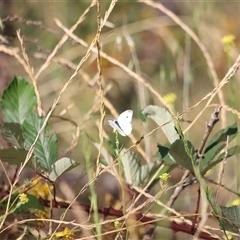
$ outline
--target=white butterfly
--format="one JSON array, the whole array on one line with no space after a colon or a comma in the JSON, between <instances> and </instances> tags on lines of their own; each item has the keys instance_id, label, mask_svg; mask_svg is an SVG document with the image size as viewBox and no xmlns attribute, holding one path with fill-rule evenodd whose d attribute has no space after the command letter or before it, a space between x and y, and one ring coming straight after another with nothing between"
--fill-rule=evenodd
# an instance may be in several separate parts
<instances>
[{"instance_id":1,"label":"white butterfly","mask_svg":"<svg viewBox=\"0 0 240 240\"><path fill-rule=\"evenodd\" d=\"M108 120L109 125L113 128L117 130L120 135L124 136L128 136L132 131L132 127L131 120L132 122L133 111L131 110L127 110L120 114L117 120Z\"/></svg>"}]
</instances>

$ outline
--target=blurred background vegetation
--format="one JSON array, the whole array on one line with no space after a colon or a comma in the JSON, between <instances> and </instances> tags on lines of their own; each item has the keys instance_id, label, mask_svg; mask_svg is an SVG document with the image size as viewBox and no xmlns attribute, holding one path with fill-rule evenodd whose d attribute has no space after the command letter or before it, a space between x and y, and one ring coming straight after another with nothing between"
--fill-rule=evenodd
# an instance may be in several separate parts
<instances>
[{"instance_id":1,"label":"blurred background vegetation","mask_svg":"<svg viewBox=\"0 0 240 240\"><path fill-rule=\"evenodd\" d=\"M172 107L175 114L183 111L197 102L214 88L213 79L211 75L205 58L197 45L181 27L170 19L166 14L142 2L134 1L118 1L115 6L101 34L102 51L122 63L142 77L163 97L171 93L170 98L165 98ZM1 0L0 5L0 14L4 27L1 34L7 39L11 47L21 48L15 32L20 29L30 61L36 73L64 34L53 19L58 19L65 27L70 28L90 4L90 0L84 1L21 1ZM225 1L154 1L161 3L168 9L174 13L197 34L212 58L219 80L222 79L236 58L238 53L240 33L239 26L239 15L240 3ZM98 73L96 58L96 54L92 53L90 57L82 67L81 72L61 97L60 103L53 115L58 115L66 109L65 118L73 119L93 140L98 141L99 115L99 100L97 96L98 87L97 83ZM102 58L103 85L107 92L105 96L114 107L118 114L127 109L133 109L134 113L133 122L133 134L137 140L156 126L154 122L149 122L147 126L138 119L138 112L146 106L150 104L162 106L161 102L145 87L138 81L110 61ZM48 111L64 84L70 77L74 71L71 67L77 65L86 52L86 47L69 38L57 53L56 57L37 79L44 111ZM29 76L15 58L0 53L0 72L1 92L14 75L22 76L30 81ZM94 39L97 29L97 10L95 5L73 33L88 44ZM56 118L52 118L51 122L59 137L60 155L69 145L75 130L72 125ZM205 125L214 109L209 107L202 115L187 134L189 138L196 148L200 145L205 129ZM223 88L225 104L239 111L239 72L228 85ZM144 149L147 158L154 162L154 157L157 151L157 143L166 144L166 139L159 130L139 145ZM237 159L233 159L230 164L226 166L226 176L225 180L230 188L239 189L239 183L234 175L239 175ZM104 129L109 138L114 141L112 130L107 124L106 120L114 118L106 106L106 117L104 125ZM72 158L80 163L84 162L80 142L72 154ZM184 116L185 120L192 121L205 105L202 104ZM226 111L226 126L237 121L236 116ZM111 1L101 1L101 12L103 17ZM171 178L172 183L177 183L182 172L178 170ZM224 204L233 199L228 195L222 195L219 201ZM132 144L130 140L121 138L121 143L128 147ZM190 202L195 196L186 195L179 197ZM92 146L92 160L96 159L97 150ZM230 41L222 42L223 38L230 35ZM219 104L219 100L216 96L212 103ZM219 123L214 131L218 130L223 126ZM189 123L183 123L183 127L187 127Z\"/></svg>"}]
</instances>

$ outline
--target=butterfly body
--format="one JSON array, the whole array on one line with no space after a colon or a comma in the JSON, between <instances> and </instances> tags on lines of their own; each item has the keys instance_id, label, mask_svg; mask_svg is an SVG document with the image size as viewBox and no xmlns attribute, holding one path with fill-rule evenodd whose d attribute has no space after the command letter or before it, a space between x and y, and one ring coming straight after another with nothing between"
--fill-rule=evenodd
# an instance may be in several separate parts
<instances>
[{"instance_id":1,"label":"butterfly body","mask_svg":"<svg viewBox=\"0 0 240 240\"><path fill-rule=\"evenodd\" d=\"M132 122L133 111L131 110L127 110L120 114L117 120L108 120L109 125L113 128L117 130L120 135L124 136L128 136L132 131L132 127L131 120Z\"/></svg>"}]
</instances>

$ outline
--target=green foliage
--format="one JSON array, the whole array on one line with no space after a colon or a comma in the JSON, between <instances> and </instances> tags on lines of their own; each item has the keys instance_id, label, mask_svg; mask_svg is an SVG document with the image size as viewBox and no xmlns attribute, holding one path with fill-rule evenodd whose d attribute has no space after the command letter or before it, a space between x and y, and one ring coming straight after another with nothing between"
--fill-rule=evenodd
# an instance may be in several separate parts
<instances>
[{"instance_id":1,"label":"green foliage","mask_svg":"<svg viewBox=\"0 0 240 240\"><path fill-rule=\"evenodd\" d=\"M240 146L236 145L237 146L232 147L227 150L227 153L224 152L218 156L215 160L211 159L209 159L210 161L205 164L207 165L202 165L203 167L202 171L201 169L201 173L202 175L206 174L207 171L211 169L216 165L225 159L226 159L235 155L239 154L240 152Z\"/></svg>"},{"instance_id":2,"label":"green foliage","mask_svg":"<svg viewBox=\"0 0 240 240\"><path fill-rule=\"evenodd\" d=\"M34 195L28 194L24 194L27 200L25 203L21 202L19 198L20 195L17 193L13 194L12 193L10 201L11 207L7 214L8 215L12 214L13 213L20 213L30 211L28 210L33 211L40 210L45 211L44 207L43 206L39 200ZM2 202L1 203L1 209L6 209L8 199L7 199ZM0 218L0 219L4 217L4 215L3 214Z\"/></svg>"},{"instance_id":3,"label":"green foliage","mask_svg":"<svg viewBox=\"0 0 240 240\"><path fill-rule=\"evenodd\" d=\"M15 77L4 92L2 98L2 105L3 119L5 123L16 123L23 124L24 121L28 114L33 111L34 106L36 106L36 97L34 92L34 88L23 79L24 78L19 77Z\"/></svg>"},{"instance_id":4,"label":"green foliage","mask_svg":"<svg viewBox=\"0 0 240 240\"><path fill-rule=\"evenodd\" d=\"M52 170L49 175L49 179L52 181L54 181L61 175L65 172L70 170L76 166L77 165L75 161L69 158L65 157L58 160L51 166Z\"/></svg>"},{"instance_id":5,"label":"green foliage","mask_svg":"<svg viewBox=\"0 0 240 240\"><path fill-rule=\"evenodd\" d=\"M18 123L5 123L1 126L0 130L2 135L5 140L18 148L22 148L24 145L24 140L22 134L22 129L20 124Z\"/></svg>"},{"instance_id":6,"label":"green foliage","mask_svg":"<svg viewBox=\"0 0 240 240\"><path fill-rule=\"evenodd\" d=\"M189 155L185 146L185 144L183 140L182 139L178 139L172 144L169 150L169 155L173 158L176 163L186 169L191 171L192 172L194 171L193 168L191 157ZM190 143L192 142L187 141L187 147L190 151L190 153L194 158L194 152L195 154L194 146Z\"/></svg>"},{"instance_id":7,"label":"green foliage","mask_svg":"<svg viewBox=\"0 0 240 240\"><path fill-rule=\"evenodd\" d=\"M224 234L226 239L228 239L228 237L226 232L225 223L224 225L223 220L220 216L219 218L220 214L217 207L214 205L211 198L212 194L209 190L208 186L207 185L205 189L206 197L206 198L210 205L212 209L212 213L218 221L221 229L222 229L222 230Z\"/></svg>"},{"instance_id":8,"label":"green foliage","mask_svg":"<svg viewBox=\"0 0 240 240\"><path fill-rule=\"evenodd\" d=\"M164 133L168 139L170 143L172 143L176 140L179 139L179 136L175 128L175 123L174 123L172 115L164 108L156 106L150 105L143 109L141 113L146 117L144 118L150 118L154 120L162 129ZM143 119L143 118L144 117L140 118Z\"/></svg>"},{"instance_id":9,"label":"green foliage","mask_svg":"<svg viewBox=\"0 0 240 240\"><path fill-rule=\"evenodd\" d=\"M127 151L121 159L124 171L124 175L126 180L128 184L135 186L143 186L148 182L159 167L161 163L161 161L157 161L149 163L150 164L141 165L140 158L139 160L138 155L131 151ZM126 151L126 149L122 149L122 153Z\"/></svg>"},{"instance_id":10,"label":"green foliage","mask_svg":"<svg viewBox=\"0 0 240 240\"><path fill-rule=\"evenodd\" d=\"M238 129L235 123L233 125L221 130L215 134L209 142L204 152L204 155L200 163L200 170L203 175L210 169L217 164L223 160L223 157L224 153L219 157L215 160L214 160L219 154L222 149L226 146L227 138L229 143L236 137L238 133ZM229 155L230 152L228 150L228 157L238 154L238 145L236 149L235 147L231 150L231 154Z\"/></svg>"},{"instance_id":11,"label":"green foliage","mask_svg":"<svg viewBox=\"0 0 240 240\"><path fill-rule=\"evenodd\" d=\"M23 204L21 204L19 208L17 208L16 212L18 213L25 212L30 210L34 211L39 210L45 211L44 207L43 206L39 200L38 199L38 198L33 195L29 194L26 194L27 198L28 198L28 202L27 202Z\"/></svg>"},{"instance_id":12,"label":"green foliage","mask_svg":"<svg viewBox=\"0 0 240 240\"><path fill-rule=\"evenodd\" d=\"M57 144L57 138L56 133L54 133L52 128L50 125L46 125L40 135L35 145L34 152L35 156L39 159L39 163L41 168L49 172L52 170L51 166L56 162L57 158L58 147ZM25 141L25 145L26 149L30 149L31 146L34 142L36 137L42 126L44 122L44 119L38 116L36 113L33 112L28 115L23 124L23 134Z\"/></svg>"},{"instance_id":13,"label":"green foliage","mask_svg":"<svg viewBox=\"0 0 240 240\"><path fill-rule=\"evenodd\" d=\"M177 124L177 130L170 114L166 109L156 106L148 106L138 114L143 122L149 118L153 119L162 128L170 143L164 146L157 144L158 150L156 156L160 160L145 165L141 164L141 161L135 153L131 151L125 153L126 149L123 149L118 156L124 155L121 159L124 171L123 173L128 184L136 186L143 186L151 179L152 175L156 172L160 165L164 165L156 178L149 187L151 188L157 182L159 181L159 176L165 173L170 173L177 165L193 173L194 173L194 164L198 165L196 149L190 141L186 140L182 132L180 124ZM235 146L228 149L227 152L219 153L226 145L226 141L231 142L237 135L238 130L236 124L233 125L221 130L212 137L207 146L203 157L200 162L200 172L202 176L209 170L225 159L240 153L240 146ZM106 148L102 148L101 151L103 158L101 162L106 166L112 164L114 160L111 156ZM112 154L114 154L113 145L108 142L106 143L110 147ZM98 148L99 144L93 143ZM181 136L179 140L179 132ZM166 124L165 123L170 121L170 123ZM116 169L114 169L115 173Z\"/></svg>"},{"instance_id":14,"label":"green foliage","mask_svg":"<svg viewBox=\"0 0 240 240\"><path fill-rule=\"evenodd\" d=\"M10 164L14 164L19 165L25 161L28 151L24 149L12 147L5 149L0 149L0 154L1 160Z\"/></svg>"},{"instance_id":15,"label":"green foliage","mask_svg":"<svg viewBox=\"0 0 240 240\"><path fill-rule=\"evenodd\" d=\"M45 119L37 115L33 110L36 105L36 98L33 87L22 78L16 76L5 90L1 101L3 114L3 118L5 122L0 129L3 138L13 146L6 149L0 149L0 156L2 161L12 164L20 165L25 161L28 151L37 138L34 148L34 152L29 162L28 160L27 166L37 169L43 170L50 174L50 178L53 182L63 173L76 166L75 161L69 158L63 158L58 160L58 153L57 136L51 125L46 124L46 125L41 132Z\"/></svg>"},{"instance_id":16,"label":"green foliage","mask_svg":"<svg viewBox=\"0 0 240 240\"><path fill-rule=\"evenodd\" d=\"M240 205L236 205L238 206L234 206L228 207L220 206L222 214L223 220L222 218L222 223L225 229L225 230L230 231L235 233L239 233L240 223Z\"/></svg>"}]
</instances>

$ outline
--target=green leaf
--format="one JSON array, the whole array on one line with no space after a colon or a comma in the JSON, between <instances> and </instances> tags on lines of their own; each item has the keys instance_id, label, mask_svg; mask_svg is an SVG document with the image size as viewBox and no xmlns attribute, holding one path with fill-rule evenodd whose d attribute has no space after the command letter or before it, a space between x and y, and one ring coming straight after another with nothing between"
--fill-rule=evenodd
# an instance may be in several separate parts
<instances>
[{"instance_id":1,"label":"green leaf","mask_svg":"<svg viewBox=\"0 0 240 240\"><path fill-rule=\"evenodd\" d=\"M45 211L44 207L41 203L38 198L33 195L29 194L26 194L28 199L30 200L27 203L23 204L18 208L17 208L16 212L19 213L20 213L31 210L40 210Z\"/></svg>"},{"instance_id":2,"label":"green leaf","mask_svg":"<svg viewBox=\"0 0 240 240\"><path fill-rule=\"evenodd\" d=\"M235 233L239 233L240 223L240 205L236 205L238 206L234 206L228 207L220 206L223 218L222 221L223 225L225 229L225 230L230 231Z\"/></svg>"},{"instance_id":3,"label":"green leaf","mask_svg":"<svg viewBox=\"0 0 240 240\"><path fill-rule=\"evenodd\" d=\"M217 159L213 161L210 162L202 168L200 170L202 175L205 175L207 171L208 171L214 167L216 165L222 161L226 158L226 159L235 155L239 154L240 152L240 146L235 146L227 150L227 154L226 156L225 152L219 155Z\"/></svg>"},{"instance_id":4,"label":"green leaf","mask_svg":"<svg viewBox=\"0 0 240 240\"><path fill-rule=\"evenodd\" d=\"M11 201L10 199L11 206L13 202L14 204L11 209L12 209L16 208L14 212L19 213L20 213L31 210L40 210L45 211L44 207L41 203L38 198L33 195L26 193L28 200L26 203L21 205L21 206L17 208L15 207L19 204L19 200L17 198L19 197L19 193L16 193L11 195ZM1 209L5 209L7 204L8 199L7 199L2 202L1 203Z\"/></svg>"},{"instance_id":5,"label":"green leaf","mask_svg":"<svg viewBox=\"0 0 240 240\"><path fill-rule=\"evenodd\" d=\"M143 180L140 173L141 165L140 161L138 157L134 152L128 151L121 159L124 170L124 173L126 181L131 185L138 186L140 186ZM124 151L126 151L126 149L121 150Z\"/></svg>"},{"instance_id":6,"label":"green leaf","mask_svg":"<svg viewBox=\"0 0 240 240\"><path fill-rule=\"evenodd\" d=\"M234 139L237 135L238 133L238 129L236 123L226 128L221 130L215 134L209 142L204 152L204 154L205 154L210 151L211 153L213 150L213 148L217 146L220 147L221 146L222 148L219 148L219 152L220 151L220 149L221 151L226 144L227 139L229 136L229 142ZM220 146L219 146L218 145L220 144Z\"/></svg>"},{"instance_id":7,"label":"green leaf","mask_svg":"<svg viewBox=\"0 0 240 240\"><path fill-rule=\"evenodd\" d=\"M233 124L233 125L221 130L215 134L208 144L204 153L204 157L201 159L200 166L201 171L209 166L210 164L214 159L226 145L227 139L228 137L228 142L231 142L237 135L237 130L236 124Z\"/></svg>"},{"instance_id":8,"label":"green leaf","mask_svg":"<svg viewBox=\"0 0 240 240\"><path fill-rule=\"evenodd\" d=\"M150 118L154 120L162 129L168 139L170 143L172 143L176 140L179 139L179 136L175 128L175 124L173 120L172 120L173 118L169 112L164 108L156 106L150 105L148 106L142 110L142 114L147 118ZM170 123L166 124L165 123L171 121ZM165 124L164 126L161 125Z\"/></svg>"},{"instance_id":9,"label":"green leaf","mask_svg":"<svg viewBox=\"0 0 240 240\"><path fill-rule=\"evenodd\" d=\"M65 172L70 170L74 168L78 164L73 160L69 158L65 157L56 161L52 166L52 170L49 175L49 179L52 181L54 181L61 175Z\"/></svg>"},{"instance_id":10,"label":"green leaf","mask_svg":"<svg viewBox=\"0 0 240 240\"><path fill-rule=\"evenodd\" d=\"M169 153L176 163L183 167L184 168L193 172L194 171L193 169L192 162L190 157L186 151L186 147L182 139L178 139L172 144L170 148ZM187 142L187 149L189 149L192 156L194 156L194 152L195 153L193 145L188 141Z\"/></svg>"},{"instance_id":11,"label":"green leaf","mask_svg":"<svg viewBox=\"0 0 240 240\"><path fill-rule=\"evenodd\" d=\"M136 186L142 186L150 179L152 174L155 173L155 172L160 165L162 161L158 161L150 163L142 166L138 157L134 152L129 151L121 158L124 170L124 173L126 181L131 185ZM126 152L126 149L121 150Z\"/></svg>"},{"instance_id":12,"label":"green leaf","mask_svg":"<svg viewBox=\"0 0 240 240\"><path fill-rule=\"evenodd\" d=\"M141 112L143 111L139 111L138 114L138 116L142 122L146 122L147 120L147 119L143 113Z\"/></svg>"},{"instance_id":13,"label":"green leaf","mask_svg":"<svg viewBox=\"0 0 240 240\"><path fill-rule=\"evenodd\" d=\"M167 146L163 146L159 144L157 144L158 150L158 154L160 154L160 157L163 158L168 155L169 151L171 145Z\"/></svg>"},{"instance_id":14,"label":"green leaf","mask_svg":"<svg viewBox=\"0 0 240 240\"><path fill-rule=\"evenodd\" d=\"M25 161L28 151L25 149L13 147L5 149L0 149L0 158L3 162L7 162L7 163L12 165L13 164L18 166L22 164ZM27 166L31 167L32 168L36 168L38 160L37 160L35 156L32 156L30 160L28 161Z\"/></svg>"},{"instance_id":15,"label":"green leaf","mask_svg":"<svg viewBox=\"0 0 240 240\"><path fill-rule=\"evenodd\" d=\"M23 140L21 125L17 123L4 123L1 127L1 132L2 136L5 140L18 148L23 148L24 142L24 138Z\"/></svg>"},{"instance_id":16,"label":"green leaf","mask_svg":"<svg viewBox=\"0 0 240 240\"><path fill-rule=\"evenodd\" d=\"M3 162L6 162L10 164L14 164L19 165L25 161L28 151L24 149L20 149L13 147L6 149L0 149L0 157Z\"/></svg>"},{"instance_id":17,"label":"green leaf","mask_svg":"<svg viewBox=\"0 0 240 240\"><path fill-rule=\"evenodd\" d=\"M57 138L56 134L53 130L52 126L48 125L46 125L44 129L41 133L37 141L35 146L34 151L35 156L39 159L40 167L49 172L49 173L52 172L52 165L56 162L57 158L58 147L57 144ZM36 137L44 122L44 119L40 117L35 113L30 113L25 120L23 124L23 136L25 140L25 147L29 150Z\"/></svg>"},{"instance_id":18,"label":"green leaf","mask_svg":"<svg viewBox=\"0 0 240 240\"><path fill-rule=\"evenodd\" d=\"M170 146L169 144L169 147L163 146L162 146L159 144L157 145L158 149L158 153L157 151L156 157L158 157L163 161L165 165L177 165L176 163L169 154Z\"/></svg>"},{"instance_id":19,"label":"green leaf","mask_svg":"<svg viewBox=\"0 0 240 240\"><path fill-rule=\"evenodd\" d=\"M15 77L13 80L5 90L3 93L2 100L1 102L2 106L3 118L5 123L15 122L16 123L23 124L24 121L28 114L28 113L32 112L34 107L36 104L36 99L34 89L31 85L27 83L24 79L19 77Z\"/></svg>"}]
</instances>

